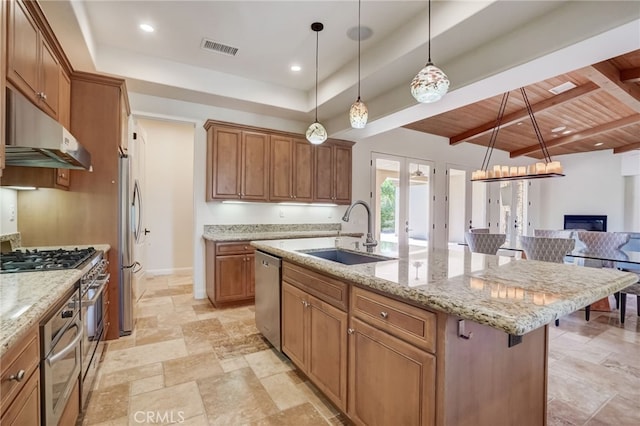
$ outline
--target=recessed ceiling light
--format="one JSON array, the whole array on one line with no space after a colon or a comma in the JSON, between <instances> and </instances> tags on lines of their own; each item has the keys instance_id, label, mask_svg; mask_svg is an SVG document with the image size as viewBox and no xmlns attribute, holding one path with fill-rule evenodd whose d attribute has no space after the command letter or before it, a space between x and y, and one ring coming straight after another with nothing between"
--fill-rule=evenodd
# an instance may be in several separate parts
<instances>
[{"instance_id":1,"label":"recessed ceiling light","mask_svg":"<svg viewBox=\"0 0 640 426\"><path fill-rule=\"evenodd\" d=\"M566 82L564 83L559 85L548 90L550 92L556 95L565 92L574 88L577 87L574 83L570 82Z\"/></svg>"},{"instance_id":2,"label":"recessed ceiling light","mask_svg":"<svg viewBox=\"0 0 640 426\"><path fill-rule=\"evenodd\" d=\"M147 32L149 33L154 32L154 27L148 24L143 24L145 23L141 24L140 23L139 27L142 31Z\"/></svg>"},{"instance_id":3,"label":"recessed ceiling light","mask_svg":"<svg viewBox=\"0 0 640 426\"><path fill-rule=\"evenodd\" d=\"M554 133L562 131L566 129L566 126L561 126L554 128L550 131Z\"/></svg>"},{"instance_id":4,"label":"recessed ceiling light","mask_svg":"<svg viewBox=\"0 0 640 426\"><path fill-rule=\"evenodd\" d=\"M290 70L294 72L298 72L301 71L301 66L299 65L292 65L290 68Z\"/></svg>"},{"instance_id":5,"label":"recessed ceiling light","mask_svg":"<svg viewBox=\"0 0 640 426\"><path fill-rule=\"evenodd\" d=\"M566 130L561 133L564 135L566 135L572 132L572 130Z\"/></svg>"},{"instance_id":6,"label":"recessed ceiling light","mask_svg":"<svg viewBox=\"0 0 640 426\"><path fill-rule=\"evenodd\" d=\"M601 142L597 142L599 143L595 143L594 146L601 146L605 143Z\"/></svg>"}]
</instances>

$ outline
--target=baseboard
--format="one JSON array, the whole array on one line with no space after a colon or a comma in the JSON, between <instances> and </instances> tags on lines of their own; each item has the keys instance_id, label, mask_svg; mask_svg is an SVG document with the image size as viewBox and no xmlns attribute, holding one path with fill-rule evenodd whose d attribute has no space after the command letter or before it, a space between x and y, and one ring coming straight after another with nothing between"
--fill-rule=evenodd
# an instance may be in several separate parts
<instances>
[{"instance_id":1,"label":"baseboard","mask_svg":"<svg viewBox=\"0 0 640 426\"><path fill-rule=\"evenodd\" d=\"M193 275L193 270L192 266L187 268L182 268L160 269L147 269L145 272L145 278L153 278L154 276L171 275Z\"/></svg>"}]
</instances>

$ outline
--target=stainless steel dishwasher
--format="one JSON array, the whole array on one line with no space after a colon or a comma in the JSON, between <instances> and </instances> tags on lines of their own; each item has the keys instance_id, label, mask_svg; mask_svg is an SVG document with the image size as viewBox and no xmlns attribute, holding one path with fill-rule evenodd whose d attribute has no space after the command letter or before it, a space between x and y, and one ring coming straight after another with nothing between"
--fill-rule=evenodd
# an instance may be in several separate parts
<instances>
[{"instance_id":1,"label":"stainless steel dishwasher","mask_svg":"<svg viewBox=\"0 0 640 426\"><path fill-rule=\"evenodd\" d=\"M257 250L255 256L255 319L257 328L278 351L281 351L281 322L280 299L281 259Z\"/></svg>"}]
</instances>

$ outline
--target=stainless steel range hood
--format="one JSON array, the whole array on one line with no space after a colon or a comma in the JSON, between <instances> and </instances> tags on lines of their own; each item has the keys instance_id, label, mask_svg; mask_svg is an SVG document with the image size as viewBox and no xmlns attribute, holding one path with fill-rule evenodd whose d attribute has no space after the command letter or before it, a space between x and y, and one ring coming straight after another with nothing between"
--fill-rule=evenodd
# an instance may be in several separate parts
<instances>
[{"instance_id":1,"label":"stainless steel range hood","mask_svg":"<svg viewBox=\"0 0 640 426\"><path fill-rule=\"evenodd\" d=\"M6 125L7 129L5 150L6 154L6 166L20 166L76 169L91 170L91 155L63 126L35 106L21 94L7 87L7 94Z\"/></svg>"}]
</instances>

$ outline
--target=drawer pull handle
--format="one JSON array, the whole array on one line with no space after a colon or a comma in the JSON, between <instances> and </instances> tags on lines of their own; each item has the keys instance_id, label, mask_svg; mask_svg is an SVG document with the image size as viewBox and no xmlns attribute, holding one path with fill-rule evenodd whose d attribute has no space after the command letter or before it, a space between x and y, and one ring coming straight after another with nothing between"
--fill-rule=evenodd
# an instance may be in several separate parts
<instances>
[{"instance_id":1,"label":"drawer pull handle","mask_svg":"<svg viewBox=\"0 0 640 426\"><path fill-rule=\"evenodd\" d=\"M380 311L380 315L383 319L387 319L388 317L388 313L383 311L381 313Z\"/></svg>"},{"instance_id":2,"label":"drawer pull handle","mask_svg":"<svg viewBox=\"0 0 640 426\"><path fill-rule=\"evenodd\" d=\"M25 375L25 370L19 370L18 373L10 376L9 379L10 380L18 382L21 382L23 379Z\"/></svg>"}]
</instances>

